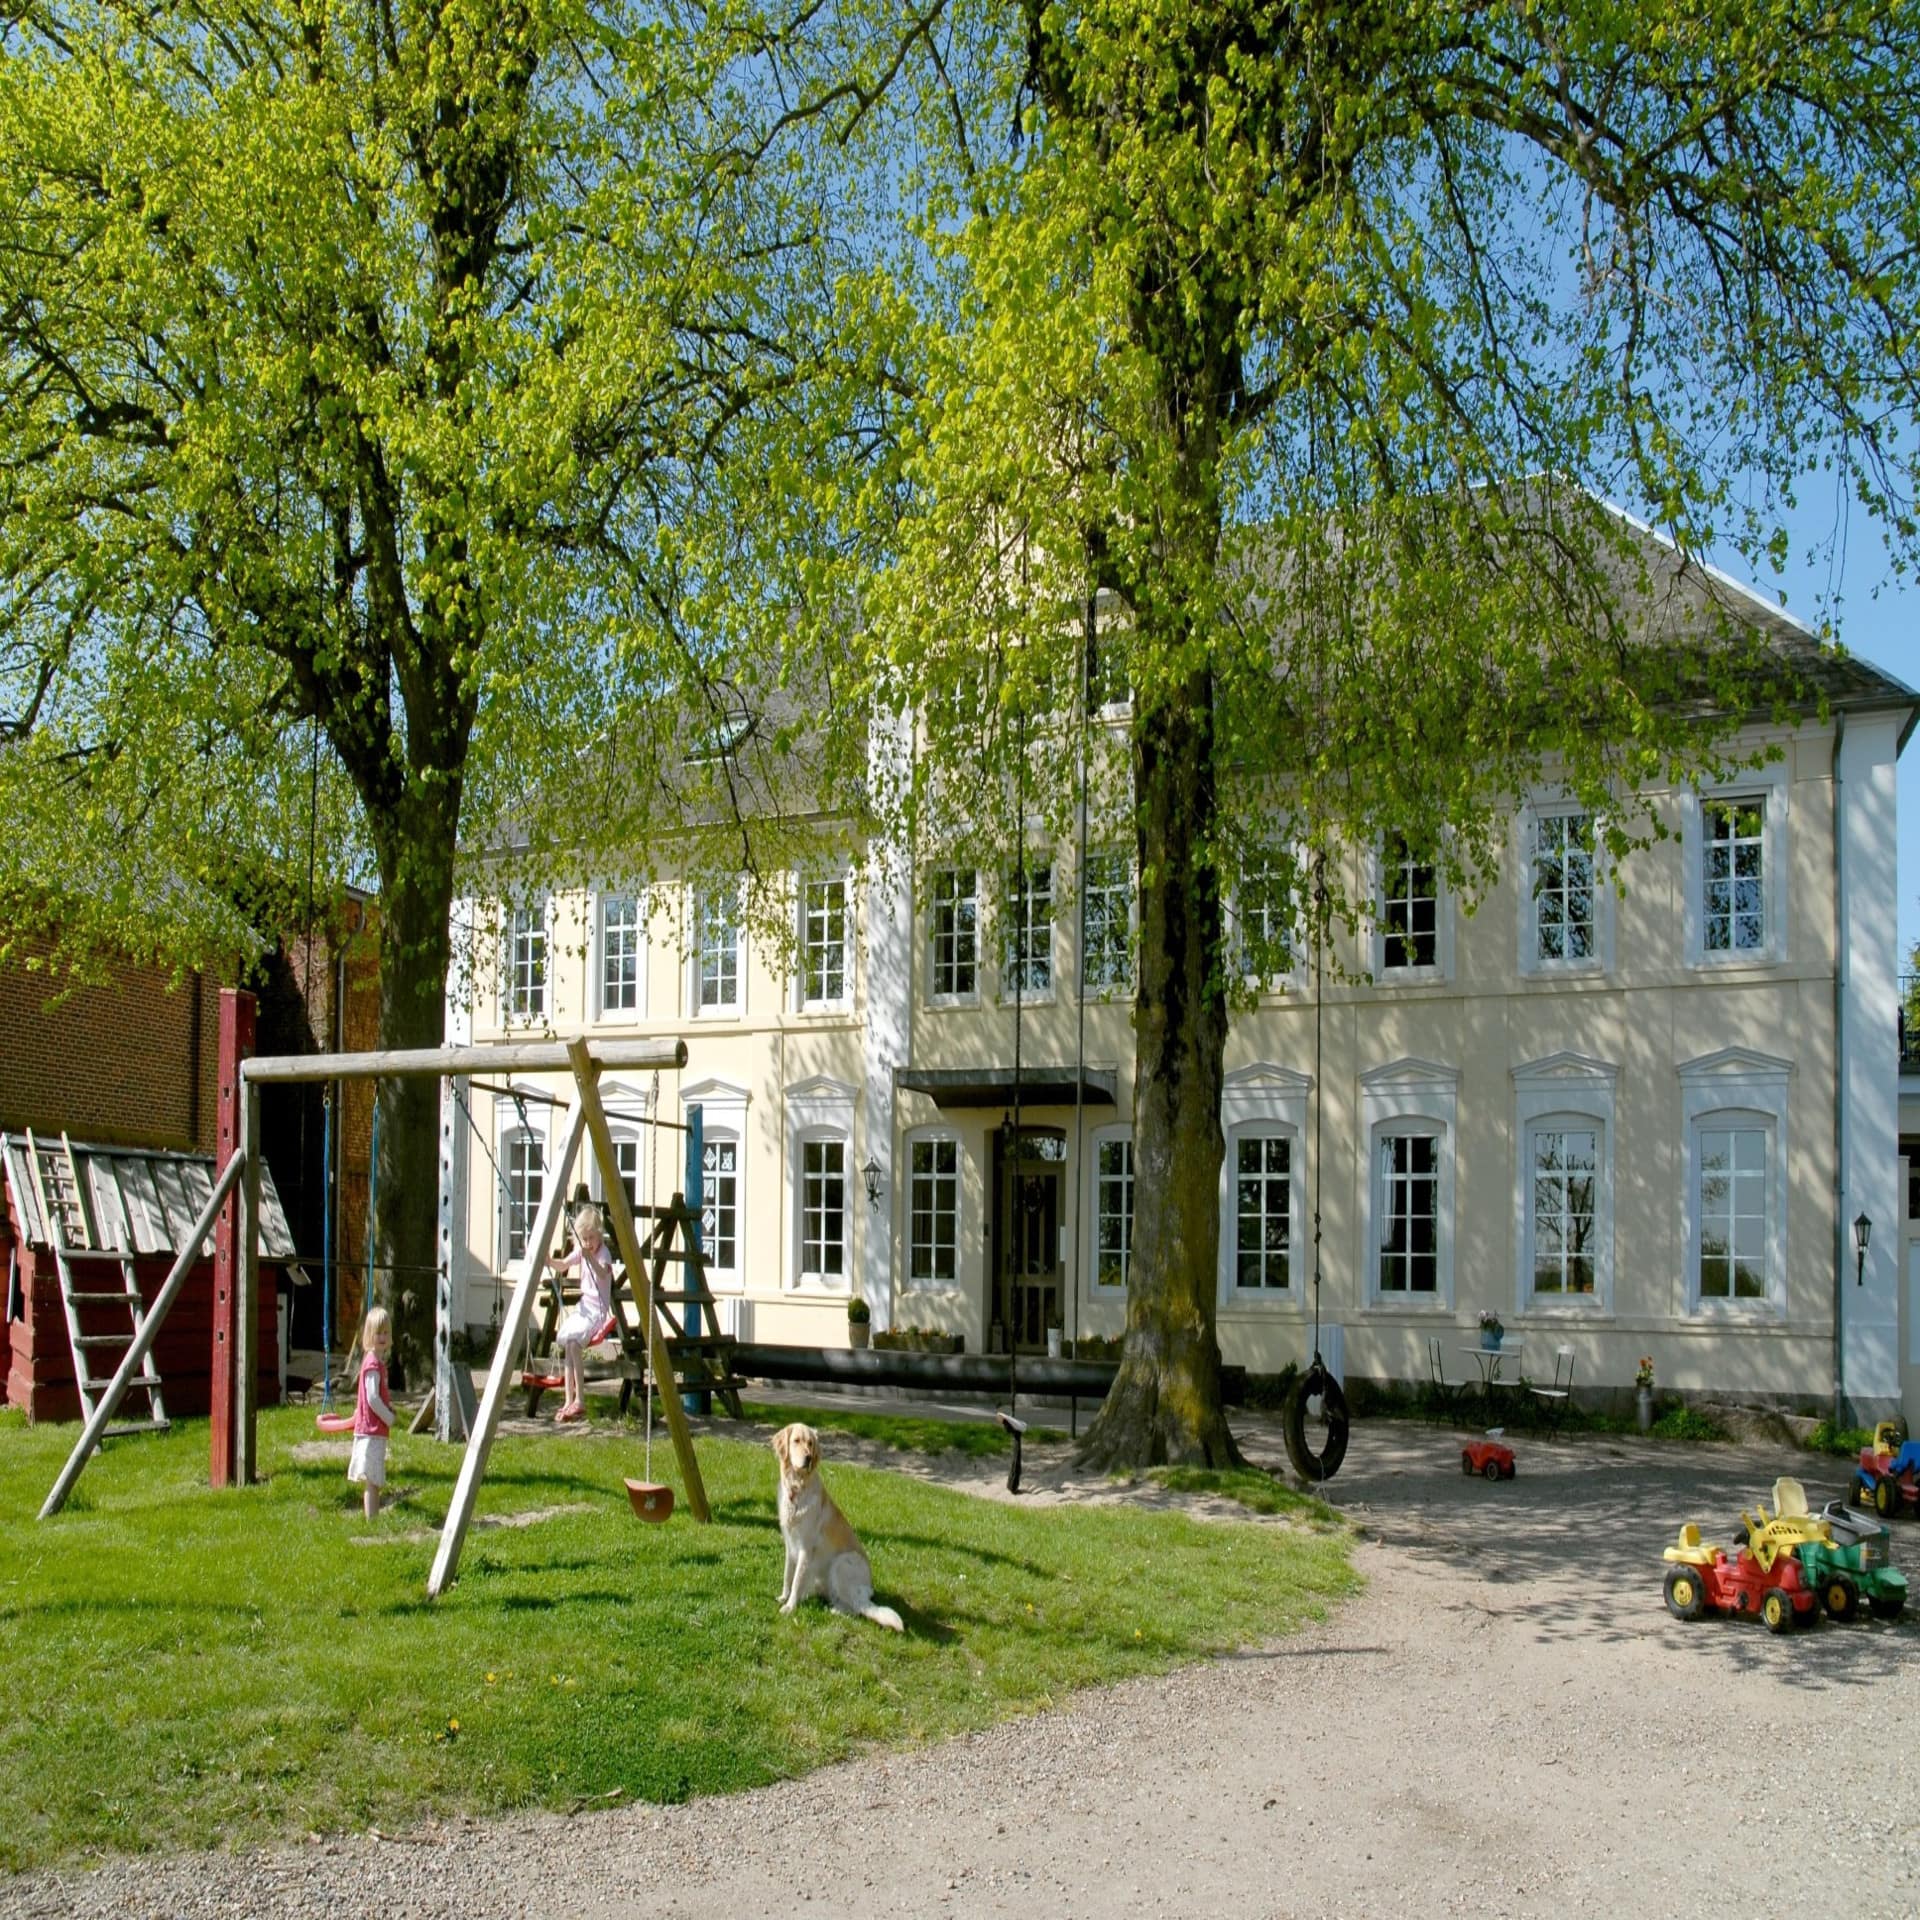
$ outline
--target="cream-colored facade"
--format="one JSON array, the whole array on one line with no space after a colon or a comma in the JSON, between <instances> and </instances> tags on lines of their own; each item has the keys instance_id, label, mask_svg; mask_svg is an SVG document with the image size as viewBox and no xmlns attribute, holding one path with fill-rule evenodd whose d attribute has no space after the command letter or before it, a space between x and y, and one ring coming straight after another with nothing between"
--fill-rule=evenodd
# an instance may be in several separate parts
<instances>
[{"instance_id":1,"label":"cream-colored facade","mask_svg":"<svg viewBox=\"0 0 1920 1920\"><path fill-rule=\"evenodd\" d=\"M1339 1328L1347 1376L1424 1380L1436 1339L1450 1378L1467 1371L1481 1310L1497 1311L1525 1374L1544 1380L1570 1347L1578 1387L1625 1387L1647 1355L1663 1388L1828 1405L1839 1367L1856 1410L1886 1410L1903 1395L1897 1279L1904 1262L1897 1109L1894 765L1914 716L1905 691L1888 682L1829 719L1745 736L1777 757L1728 787L1655 796L1669 838L1629 858L1617 892L1586 852L1587 831L1548 793L1515 807L1502 880L1470 913L1419 869L1362 848L1352 875L1378 911L1335 968L1374 984L1328 980L1318 1005L1309 954L1232 1022L1227 1059L1218 1321L1224 1359L1273 1373L1312 1349L1315 1208L1319 1210L1320 1319ZM1007 1161L1017 1014L1001 966L1005 889L996 875L974 875L974 946L964 943L964 875L865 901L817 876L795 887L799 973L682 897L670 915L590 894L559 897L518 927L453 1019L478 1041L541 1032L684 1036L689 1065L658 1086L661 1118L700 1116L714 1281L729 1329L758 1341L843 1346L849 1295L866 1296L877 1324L957 1331L975 1352L1003 1339L1015 1316L1003 1272L1022 1262L1021 1341L1121 1331L1129 1215L1132 1007L1124 983L1084 994L1070 848L1057 849L1062 910L1033 945L1017 1018L1025 1150L1016 1180ZM471 1088L472 1147L454 1155L455 1318L488 1325L551 1133L551 1109ZM654 1088L615 1080L607 1091L641 1197L684 1186L681 1134L638 1127ZM1885 1226L1858 1263L1850 1223L1862 1213Z\"/></svg>"}]
</instances>

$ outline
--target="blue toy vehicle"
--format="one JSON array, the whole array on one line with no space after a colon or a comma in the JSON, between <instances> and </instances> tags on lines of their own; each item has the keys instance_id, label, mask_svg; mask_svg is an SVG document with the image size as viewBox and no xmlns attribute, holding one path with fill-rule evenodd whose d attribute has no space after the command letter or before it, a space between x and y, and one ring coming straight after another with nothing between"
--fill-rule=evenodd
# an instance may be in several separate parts
<instances>
[{"instance_id":1,"label":"blue toy vehicle","mask_svg":"<svg viewBox=\"0 0 1920 1920\"><path fill-rule=\"evenodd\" d=\"M1896 1451L1894 1440L1898 1424L1886 1421L1877 1426L1872 1445L1861 1450L1854 1475L1853 1496L1858 1505L1869 1506L1883 1519L1899 1512L1920 1512L1920 1443L1908 1438Z\"/></svg>"}]
</instances>

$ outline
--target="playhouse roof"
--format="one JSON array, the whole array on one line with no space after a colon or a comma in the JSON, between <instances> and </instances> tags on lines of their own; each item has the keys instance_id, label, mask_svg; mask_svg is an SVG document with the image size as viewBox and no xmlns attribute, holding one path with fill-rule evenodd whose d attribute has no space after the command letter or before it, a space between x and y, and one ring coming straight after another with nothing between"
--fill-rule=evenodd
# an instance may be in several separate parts
<instances>
[{"instance_id":1,"label":"playhouse roof","mask_svg":"<svg viewBox=\"0 0 1920 1920\"><path fill-rule=\"evenodd\" d=\"M216 1171L209 1155L39 1140L42 1151L70 1152L82 1191L86 1196L94 1241L102 1249L139 1255L175 1255L211 1196ZM0 1133L0 1156L14 1228L24 1244L52 1247L25 1134ZM271 1174L261 1163L261 1253L270 1260L294 1259L296 1250Z\"/></svg>"}]
</instances>

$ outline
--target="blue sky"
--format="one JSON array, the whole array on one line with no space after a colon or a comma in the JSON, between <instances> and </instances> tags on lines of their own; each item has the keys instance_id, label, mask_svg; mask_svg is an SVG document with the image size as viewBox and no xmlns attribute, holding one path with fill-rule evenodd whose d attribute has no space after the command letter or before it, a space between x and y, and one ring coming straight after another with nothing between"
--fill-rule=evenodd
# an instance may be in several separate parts
<instances>
[{"instance_id":1,"label":"blue sky","mask_svg":"<svg viewBox=\"0 0 1920 1920\"><path fill-rule=\"evenodd\" d=\"M1733 563L1726 570L1772 596L1785 592L1787 610L1813 627L1830 613L1839 639L1849 652L1877 666L1912 688L1920 689L1920 582L1894 580L1881 534L1857 506L1843 516L1832 508L1817 510L1804 506L1787 520L1795 538L1796 562L1782 577L1757 577ZM1898 778L1898 935L1901 966L1920 935L1920 733L1918 729L1901 760Z\"/></svg>"}]
</instances>

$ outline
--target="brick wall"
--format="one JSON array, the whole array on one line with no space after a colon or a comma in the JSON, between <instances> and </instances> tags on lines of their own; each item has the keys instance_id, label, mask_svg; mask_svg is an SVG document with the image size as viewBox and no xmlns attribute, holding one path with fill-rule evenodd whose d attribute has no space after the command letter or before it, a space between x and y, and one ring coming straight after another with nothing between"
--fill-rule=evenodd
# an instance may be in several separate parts
<instances>
[{"instance_id":1,"label":"brick wall","mask_svg":"<svg viewBox=\"0 0 1920 1920\"><path fill-rule=\"evenodd\" d=\"M164 973L128 964L117 968L111 985L79 987L49 1006L55 986L49 974L10 965L0 969L0 1130L44 1132L97 1143L212 1152L215 1142L219 979L190 973L175 988Z\"/></svg>"}]
</instances>

